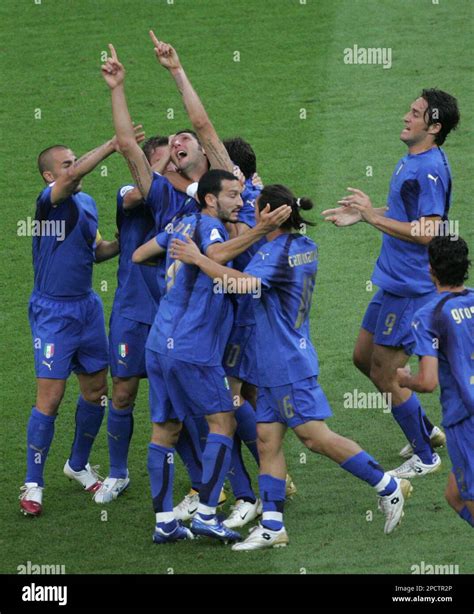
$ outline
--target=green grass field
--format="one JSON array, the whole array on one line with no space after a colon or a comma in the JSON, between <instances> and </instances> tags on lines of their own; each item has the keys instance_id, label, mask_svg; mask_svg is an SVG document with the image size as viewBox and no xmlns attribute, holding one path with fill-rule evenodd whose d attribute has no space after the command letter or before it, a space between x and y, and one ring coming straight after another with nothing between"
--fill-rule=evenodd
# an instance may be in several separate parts
<instances>
[{"instance_id":1,"label":"green grass field","mask_svg":"<svg viewBox=\"0 0 474 614\"><path fill-rule=\"evenodd\" d=\"M112 41L127 70L127 91L133 119L143 123L148 134L171 133L189 124L171 78L157 63L146 31L152 26L161 38L174 44L221 137L241 135L255 146L260 174L266 183L281 182L318 202L311 219L320 221L319 211L334 205L350 185L368 192L376 206L384 205L394 164L407 151L399 139L403 115L423 87L441 87L458 97L462 116L461 126L445 143L455 183L451 218L459 221L461 235L472 242L472 193L473 159L469 154L473 128L472 27L472 3L462 0L417 0L223 0L83 0L74 3L57 0L4 0L0 7L5 52L2 62L2 195L1 426L0 572L16 574L18 564L64 564L68 573L290 573L409 573L413 564L458 564L460 573L474 573L470 530L448 507L442 495L451 464L444 449L442 471L415 483L402 525L392 536L385 536L373 492L326 459L307 452L290 432L285 443L288 466L299 490L287 507L286 522L291 544L289 548L241 555L207 540L164 547L152 545L153 518L146 467L147 444L150 432L146 381L142 384L135 412L135 430L130 455L131 485L127 493L110 506L99 506L61 474L73 437L77 382L71 378L56 426L55 439L47 462L43 517L31 520L20 515L17 497L24 478L26 426L35 395L33 357L26 304L32 287L31 238L17 236L17 222L34 215L34 202L42 186L36 167L37 152L54 143L68 143L79 155L111 137L112 129L109 92L99 73L101 54ZM320 246L320 267L313 305L312 329L321 364L320 379L336 415L328 422L333 429L355 439L387 468L398 466L403 437L391 415L375 409L344 409L343 394L355 390L374 390L351 363L352 348L364 310L374 292L366 289L382 238L366 224L343 230L321 222L309 232ZM115 154L85 180L84 188L98 203L102 236L112 239L115 225L115 192L131 179L124 161ZM343 64L343 49L354 46L392 48L392 68ZM96 266L94 283L109 317L115 286L116 261ZM95 444L91 461L107 472L108 458L105 423ZM436 393L423 398L429 416L439 424L441 411ZM189 488L182 465L177 466L175 501ZM248 456L250 472L256 476L256 467ZM174 120L166 119L169 108L174 109Z\"/></svg>"}]
</instances>

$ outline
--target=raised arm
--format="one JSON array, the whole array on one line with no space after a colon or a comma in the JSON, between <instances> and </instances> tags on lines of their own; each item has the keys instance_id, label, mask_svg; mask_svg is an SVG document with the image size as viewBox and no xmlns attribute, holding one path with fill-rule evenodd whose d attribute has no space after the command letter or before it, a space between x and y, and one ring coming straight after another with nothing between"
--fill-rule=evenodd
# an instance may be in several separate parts
<instances>
[{"instance_id":1,"label":"raised arm","mask_svg":"<svg viewBox=\"0 0 474 614\"><path fill-rule=\"evenodd\" d=\"M114 137L101 145L85 154L69 166L66 172L61 174L55 182L51 190L51 201L53 204L64 200L74 193L82 178L93 170L100 162L106 158L116 150L116 143Z\"/></svg>"},{"instance_id":2,"label":"raised arm","mask_svg":"<svg viewBox=\"0 0 474 614\"><path fill-rule=\"evenodd\" d=\"M174 48L170 45L158 40L154 33L150 30L150 36L154 45L156 56L160 64L170 72L183 99L184 106L208 158L211 168L232 171L233 165L227 151L219 138L211 121L199 97L188 78L181 64L177 53Z\"/></svg>"},{"instance_id":3,"label":"raised arm","mask_svg":"<svg viewBox=\"0 0 474 614\"><path fill-rule=\"evenodd\" d=\"M119 149L127 161L134 181L143 197L147 198L153 179L153 173L146 157L136 140L132 121L128 109L124 87L125 69L119 61L113 45L109 44L111 55L102 67L102 75L111 91L113 118Z\"/></svg>"}]
</instances>

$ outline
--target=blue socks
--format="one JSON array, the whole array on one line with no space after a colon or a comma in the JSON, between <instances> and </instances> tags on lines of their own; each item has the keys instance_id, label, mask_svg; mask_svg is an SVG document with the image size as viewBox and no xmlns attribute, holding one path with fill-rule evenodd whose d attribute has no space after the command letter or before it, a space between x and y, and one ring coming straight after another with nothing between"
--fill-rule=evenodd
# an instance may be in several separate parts
<instances>
[{"instance_id":1,"label":"blue socks","mask_svg":"<svg viewBox=\"0 0 474 614\"><path fill-rule=\"evenodd\" d=\"M238 435L234 435L230 467L227 476L232 488L235 499L242 499L255 504L256 497L251 484L251 479L245 467L241 452L241 441Z\"/></svg>"},{"instance_id":2,"label":"blue socks","mask_svg":"<svg viewBox=\"0 0 474 614\"><path fill-rule=\"evenodd\" d=\"M104 408L100 405L96 405L88 402L81 396L79 396L76 412L76 428L74 440L69 460L69 464L74 471L79 471L83 470L88 462L91 449L102 422L104 414Z\"/></svg>"},{"instance_id":3,"label":"blue socks","mask_svg":"<svg viewBox=\"0 0 474 614\"><path fill-rule=\"evenodd\" d=\"M260 495L262 499L263 507L263 511L261 525L271 530L278 531L283 527L283 514L285 498L286 484L286 480L276 478L268 474L263 474L259 476L259 485Z\"/></svg>"},{"instance_id":4,"label":"blue socks","mask_svg":"<svg viewBox=\"0 0 474 614\"><path fill-rule=\"evenodd\" d=\"M184 420L176 447L176 450L180 457L189 475L193 490L199 491L201 487L202 471L202 455L199 431L195 419L188 417Z\"/></svg>"},{"instance_id":5,"label":"blue socks","mask_svg":"<svg viewBox=\"0 0 474 614\"><path fill-rule=\"evenodd\" d=\"M459 516L469 524L473 527L474 527L474 519L471 514L467 507L468 506L464 506L459 513Z\"/></svg>"},{"instance_id":6,"label":"blue socks","mask_svg":"<svg viewBox=\"0 0 474 614\"><path fill-rule=\"evenodd\" d=\"M419 456L423 463L428 464L433 464L433 450L430 443L430 439L423 416L424 412L416 395L413 393L407 401L397 406L392 407L392 414L412 446L415 454Z\"/></svg>"},{"instance_id":7,"label":"blue socks","mask_svg":"<svg viewBox=\"0 0 474 614\"><path fill-rule=\"evenodd\" d=\"M382 467L366 451L362 451L340 464L340 467L349 472L356 477L366 482L375 488L380 496L385 496L393 493L397 489L397 484L394 478L385 473Z\"/></svg>"},{"instance_id":8,"label":"blue socks","mask_svg":"<svg viewBox=\"0 0 474 614\"><path fill-rule=\"evenodd\" d=\"M156 514L162 514L162 517L157 516L157 520L165 523L173 520L173 494L174 472L174 449L150 443L148 447L148 452L147 467L149 475L153 505L153 508Z\"/></svg>"},{"instance_id":9,"label":"blue socks","mask_svg":"<svg viewBox=\"0 0 474 614\"><path fill-rule=\"evenodd\" d=\"M133 432L134 421L133 420L133 406L123 410L118 410L114 408L111 400L109 400L109 407L107 423L107 429L110 465L110 477L115 478L125 478L127 475L128 455L130 442Z\"/></svg>"},{"instance_id":10,"label":"blue socks","mask_svg":"<svg viewBox=\"0 0 474 614\"><path fill-rule=\"evenodd\" d=\"M245 401L235 412L235 416L237 423L237 427L236 431L241 441L245 444L252 454L258 465L259 463L259 458L257 446L257 433L256 412L248 401Z\"/></svg>"},{"instance_id":11,"label":"blue socks","mask_svg":"<svg viewBox=\"0 0 474 614\"><path fill-rule=\"evenodd\" d=\"M211 516L215 513L222 487L231 462L231 454L233 443L232 439L223 435L213 433L209 433L207 439L207 443L202 456L202 463L203 467L202 478L202 483L200 491L200 507L199 511ZM208 508L205 512L202 506Z\"/></svg>"},{"instance_id":12,"label":"blue socks","mask_svg":"<svg viewBox=\"0 0 474 614\"><path fill-rule=\"evenodd\" d=\"M49 449L54 435L54 425L56 416L48 416L40 412L33 406L28 424L27 433L27 470L25 482L34 482L43 488L44 484L44 467Z\"/></svg>"}]
</instances>

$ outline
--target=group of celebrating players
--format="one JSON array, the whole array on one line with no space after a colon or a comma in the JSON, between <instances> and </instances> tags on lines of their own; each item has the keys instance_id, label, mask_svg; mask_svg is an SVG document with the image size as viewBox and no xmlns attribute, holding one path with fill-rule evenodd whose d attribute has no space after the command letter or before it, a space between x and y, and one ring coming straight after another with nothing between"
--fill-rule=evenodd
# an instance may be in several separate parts
<instances>
[{"instance_id":1,"label":"group of celebrating players","mask_svg":"<svg viewBox=\"0 0 474 614\"><path fill-rule=\"evenodd\" d=\"M140 126L132 124L124 89L125 71L113 47L101 73L111 92L115 137L78 159L68 147L55 144L39 154L39 170L46 185L37 200L36 220L61 222L65 227L65 240L45 234L33 238L34 287L29 306L38 391L27 431L27 472L19 503L24 514L37 517L42 511L45 461L53 438L55 419L72 370L79 380L75 438L63 473L81 484L100 505L114 501L129 485L128 455L133 429L133 410L141 378L148 377L152 432L147 461L155 519L153 541L160 544L204 535L230 544L237 551L288 545L283 516L285 498L297 490L287 472L282 445L289 426L308 449L328 457L375 489L388 535L400 522L412 487L409 478L426 475L440 468L441 460L433 448L447 445L453 466L446 492L448 502L464 520L474 527L474 291L464 286L470 262L464 240L441 232L451 203L451 174L442 143L460 119L455 98L439 89L424 90L405 116L401 139L409 149L394 171L386 207L374 208L367 194L354 188L323 216L339 228L364 221L383 233L382 248L371 280L380 288L368 306L354 350L354 363L380 391L391 395L393 415L409 442L400 453L409 460L389 473L356 443L331 431L324 421L333 414L318 380L318 357L310 338L309 317L318 263L318 247L301 229L310 224L300 213L313 207L311 199L297 197L283 184L262 185L251 146L239 137L221 142L174 49L150 33L158 61L174 79L193 127L166 137L145 138ZM96 202L81 190L83 177L116 150L126 159L134 182L119 189L117 197L117 241L106 241L99 235ZM119 256L116 290L107 338L101 301L92 290L92 263ZM88 461L108 404L107 427L110 466L105 480ZM440 381L444 432L430 422L414 391L430 392ZM179 454L189 475L191 491L173 508L174 452ZM242 442L248 447L259 468L257 496L242 457ZM225 521L216 511L226 498L223 485L228 478L236 501ZM412 375L406 365L412 353L420 357L418 374ZM236 529L262 516L244 540ZM438 232L414 232L414 225L428 228L428 221ZM113 393L108 401L107 375L110 366Z\"/></svg>"}]
</instances>

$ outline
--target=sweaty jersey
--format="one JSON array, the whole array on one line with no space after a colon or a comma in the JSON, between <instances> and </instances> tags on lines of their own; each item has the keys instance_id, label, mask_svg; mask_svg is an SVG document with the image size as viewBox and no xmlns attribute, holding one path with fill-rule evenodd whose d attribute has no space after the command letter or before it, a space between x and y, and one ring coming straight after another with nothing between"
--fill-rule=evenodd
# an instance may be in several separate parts
<instances>
[{"instance_id":1,"label":"sweaty jersey","mask_svg":"<svg viewBox=\"0 0 474 614\"><path fill-rule=\"evenodd\" d=\"M443 411L443 427L451 426L469 416L474 416L474 289L468 288L460 293L443 292L422 308L416 312L412 325L414 340L414 353L420 356L433 356L439 359L439 379L441 391L440 399Z\"/></svg>"},{"instance_id":2,"label":"sweaty jersey","mask_svg":"<svg viewBox=\"0 0 474 614\"><path fill-rule=\"evenodd\" d=\"M131 184L121 187L117 194L117 205L116 222L119 233L120 249L117 277L118 283L114 299L113 310L119 310L121 315L131 320L151 325L155 317L160 295L157 275L158 265L142 265L132 263L132 255L135 249L152 238L156 234L154 218L149 208L142 204L130 209L123 209L123 201L126 194L135 188Z\"/></svg>"},{"instance_id":3,"label":"sweaty jersey","mask_svg":"<svg viewBox=\"0 0 474 614\"><path fill-rule=\"evenodd\" d=\"M229 296L196 266L185 264L172 258L168 250L166 257L166 293L161 302L147 342L147 348L159 353L184 362L212 366L221 366L225 347L232 326L233 310ZM204 255L210 245L227 240L228 234L222 222L217 218L198 213L184 217L176 223L173 233L162 232L156 237L157 243L165 249L173 237L183 240L186 235L191 237Z\"/></svg>"},{"instance_id":4,"label":"sweaty jersey","mask_svg":"<svg viewBox=\"0 0 474 614\"><path fill-rule=\"evenodd\" d=\"M256 325L256 352L260 386L273 387L292 383L318 374L318 357L310 339L309 316L318 263L318 249L316 244L309 238L300 234L288 234L284 233L261 247L244 271L249 274L261 279L261 297L253 297L254 310Z\"/></svg>"},{"instance_id":5,"label":"sweaty jersey","mask_svg":"<svg viewBox=\"0 0 474 614\"><path fill-rule=\"evenodd\" d=\"M442 149L435 147L420 154L408 154L399 161L391 178L386 217L403 222L413 222L424 216L439 216L443 219L447 219L451 198L451 174L449 164ZM389 293L404 297L414 297L433 292L435 288L429 274L427 246L398 239L384 233L381 250L372 277L373 283Z\"/></svg>"},{"instance_id":6,"label":"sweaty jersey","mask_svg":"<svg viewBox=\"0 0 474 614\"><path fill-rule=\"evenodd\" d=\"M95 259L95 250L98 233L98 217L96 204L92 197L82 192L75 193L63 201L53 205L51 201L51 192L53 183L40 193L36 203L35 221L40 231L40 236L33 236L34 291L47 295L52 298L73 299L82 297L92 290L92 270Z\"/></svg>"}]
</instances>

